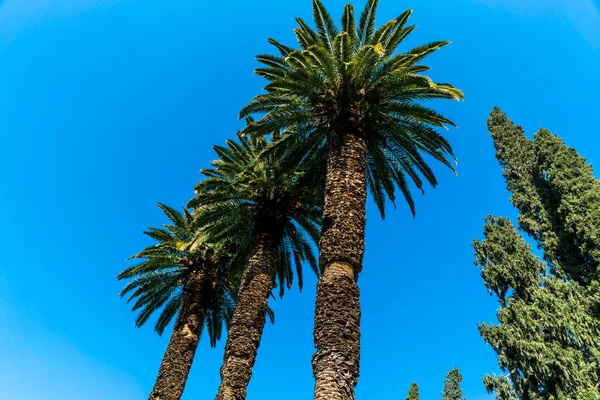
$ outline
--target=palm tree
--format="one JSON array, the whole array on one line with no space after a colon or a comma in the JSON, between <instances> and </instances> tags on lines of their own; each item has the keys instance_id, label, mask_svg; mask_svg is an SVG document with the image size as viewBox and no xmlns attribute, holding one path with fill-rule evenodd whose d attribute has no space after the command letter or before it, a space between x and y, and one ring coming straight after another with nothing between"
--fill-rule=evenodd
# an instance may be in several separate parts
<instances>
[{"instance_id":1,"label":"palm tree","mask_svg":"<svg viewBox=\"0 0 600 400\"><path fill-rule=\"evenodd\" d=\"M302 264L307 261L316 273L317 262L312 250L311 241L317 243L320 221L319 195L305 183L307 176L301 166L291 167L287 158L279 157L276 151L263 156L269 142L263 137L251 139L238 133L238 141L228 140L227 147L214 146L219 158L211 163L213 168L200 170L206 178L196 186L196 196L188 205L200 211L199 221L212 236L228 235L233 231L248 231L252 237L248 251L249 257L243 271L237 298L237 305L230 324L221 373L221 383L216 398L220 400L231 399L240 400L245 398L265 323L265 312L277 277L279 281L280 295L292 284L294 264L300 287L302 287Z\"/></svg>"},{"instance_id":2,"label":"palm tree","mask_svg":"<svg viewBox=\"0 0 600 400\"><path fill-rule=\"evenodd\" d=\"M446 41L433 42L405 52L396 52L402 41L415 27L406 25L412 10L405 11L395 19L375 30L375 17L378 0L368 0L357 25L352 5L344 6L340 32L320 0L313 0L313 15L316 29L312 29L301 19L296 19L299 27L294 29L300 49L286 46L270 38L279 55L260 55L256 59L266 66L256 70L257 74L269 80L264 93L254 98L240 113L241 117L256 114L260 117L246 128L247 133L258 136L275 131L282 132L281 140L291 140L303 145L299 150L323 154L315 159L325 160L327 168L325 186L322 230L319 246L321 275L317 289L314 336L316 352L313 358L313 373L315 377L315 400L354 399L354 390L359 374L360 336L360 311L357 279L362 266L366 217L366 196L368 187L383 217L387 197L394 203L396 187L401 191L414 216L414 204L409 187L409 179L422 191L423 179L435 187L437 183L435 175L423 155L427 155L451 168L452 149L447 140L437 132L436 128L455 124L422 103L430 99L462 99L462 92L448 84L436 83L422 73L429 69L419 62L450 42Z\"/></svg>"},{"instance_id":3,"label":"palm tree","mask_svg":"<svg viewBox=\"0 0 600 400\"><path fill-rule=\"evenodd\" d=\"M154 328L160 336L173 318L177 316L169 343L161 364L155 385L149 397L150 400L177 400L181 398L203 328L207 328L210 344L213 348L221 335L224 325L228 326L235 307L235 285L229 277L229 269L232 259L225 246L208 242L205 235L199 235L193 216L186 208L183 213L162 204L157 204L173 224L165 224L163 228L150 228L144 233L158 242L130 258L143 260L137 265L127 268L118 275L118 279L132 279L122 291L120 296L130 295L129 301L134 300L133 311L140 310L134 325L141 327L156 311L161 310Z\"/></svg>"}]
</instances>

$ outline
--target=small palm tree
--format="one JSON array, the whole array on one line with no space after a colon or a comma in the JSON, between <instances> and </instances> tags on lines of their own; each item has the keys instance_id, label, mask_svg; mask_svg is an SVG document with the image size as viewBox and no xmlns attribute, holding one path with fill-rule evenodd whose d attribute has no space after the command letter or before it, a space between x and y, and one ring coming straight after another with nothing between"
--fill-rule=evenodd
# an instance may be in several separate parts
<instances>
[{"instance_id":1,"label":"small palm tree","mask_svg":"<svg viewBox=\"0 0 600 400\"><path fill-rule=\"evenodd\" d=\"M185 208L183 213L162 204L157 204L173 224L165 224L163 228L150 228L144 233L158 242L130 258L144 260L137 265L127 268L118 275L118 279L130 279L120 296L130 295L129 301L135 300L132 311L140 311L135 323L139 328L146 323L151 315L161 310L154 328L160 336L169 323L177 316L169 343L161 364L154 387L149 397L150 400L177 400L181 398L203 328L208 331L210 345L214 347L223 330L223 325L228 326L235 307L235 285L230 279L229 268L232 258L223 245L208 242L205 236L199 235L192 214Z\"/></svg>"},{"instance_id":2,"label":"small palm tree","mask_svg":"<svg viewBox=\"0 0 600 400\"><path fill-rule=\"evenodd\" d=\"M310 244L318 240L320 219L319 196L305 183L306 175L301 166L292 167L274 152L266 156L262 156L268 144L266 138L251 138L238 134L238 141L228 140L226 147L214 146L219 158L211 163L213 168L200 170L207 177L196 186L196 197L188 203L199 212L198 222L207 228L207 232L216 237L238 231L246 232L252 237L248 242L248 261L244 267L237 298L237 305L230 324L221 373L221 383L216 399L240 400L245 398L262 335L269 298L278 277L281 296L286 287L290 288L294 275L294 264L300 287L302 286L302 264L307 261L316 273L317 263Z\"/></svg>"},{"instance_id":3,"label":"small palm tree","mask_svg":"<svg viewBox=\"0 0 600 400\"><path fill-rule=\"evenodd\" d=\"M321 277L317 289L314 336L317 350L313 358L313 373L316 379L315 400L354 399L354 390L359 374L360 334L360 310L357 280L363 261L367 187L384 217L386 197L394 203L398 187L414 215L414 203L409 187L409 180L422 190L424 180L436 187L436 177L423 155L427 155L451 168L452 149L447 140L435 130L454 123L421 103L430 99L462 99L462 92L448 84L436 83L422 73L428 70L420 61L450 42L446 41L433 42L405 52L397 51L399 45L416 27L406 25L412 11L405 11L395 19L375 30L375 18L378 0L368 0L357 25L352 5L345 6L339 30L320 0L313 0L314 30L300 18L295 31L299 48L294 49L269 38L279 54L258 56L257 60L266 66L256 70L257 74L269 80L265 93L254 98L240 113L242 117L257 114L261 117L248 125L245 132L259 136L275 131L282 132L281 141L289 140L300 144L299 151L320 154L312 159L325 161L327 167L324 198L322 231L319 245Z\"/></svg>"}]
</instances>

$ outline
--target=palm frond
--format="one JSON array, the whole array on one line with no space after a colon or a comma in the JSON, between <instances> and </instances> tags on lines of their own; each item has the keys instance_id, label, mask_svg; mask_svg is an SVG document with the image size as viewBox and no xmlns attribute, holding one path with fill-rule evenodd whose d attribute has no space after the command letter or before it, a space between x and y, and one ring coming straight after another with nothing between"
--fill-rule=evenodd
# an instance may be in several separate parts
<instances>
[{"instance_id":1,"label":"palm frond","mask_svg":"<svg viewBox=\"0 0 600 400\"><path fill-rule=\"evenodd\" d=\"M342 27L342 33L347 33L349 37L350 43L355 46L357 39L356 22L355 24L354 7L350 4L346 4L343 11L341 27Z\"/></svg>"},{"instance_id":2,"label":"palm frond","mask_svg":"<svg viewBox=\"0 0 600 400\"><path fill-rule=\"evenodd\" d=\"M330 51L333 50L333 43L335 36L337 36L338 32L337 28L331 17L320 0L313 0L313 17L317 30L319 36L321 40L326 46Z\"/></svg>"},{"instance_id":3,"label":"palm frond","mask_svg":"<svg viewBox=\"0 0 600 400\"><path fill-rule=\"evenodd\" d=\"M362 13L360 19L358 29L358 42L360 47L364 46L371 38L374 31L376 13L378 5L379 0L368 0Z\"/></svg>"},{"instance_id":4,"label":"palm frond","mask_svg":"<svg viewBox=\"0 0 600 400\"><path fill-rule=\"evenodd\" d=\"M320 0L313 0L313 13L316 29L309 28L303 20L297 20L299 26L296 30L301 50L279 49L285 60L285 66L281 65L280 57L260 58L268 68L256 72L268 79L264 94L255 97L240 113L241 118L252 114L258 117L244 129L252 137L273 135L275 141L268 146L268 154L287 155L291 161L287 165L303 165L304 183L310 183L311 190L322 193L328 149L328 133L333 132L362 132L367 143L367 173L364 179L383 217L388 198L395 206L397 188L402 194L414 216L415 204L409 188L413 184L423 192L424 181L436 187L437 180L430 163L431 159L455 170L451 162L454 156L448 140L436 130L456 126L452 120L423 104L430 99L463 100L463 92L449 84L436 82L424 74L430 67L420 64L428 56L451 42L436 41L398 52L399 47L416 27L407 25L413 10L403 11L394 19L377 28L375 24L378 0L368 0L356 24L353 6L345 5L339 30ZM348 121L353 121L352 129L347 129Z\"/></svg>"},{"instance_id":5,"label":"palm frond","mask_svg":"<svg viewBox=\"0 0 600 400\"><path fill-rule=\"evenodd\" d=\"M196 221L196 215L184 207L182 214L171 207L159 203L158 206L173 224L164 224L162 228L148 228L144 233L157 242L145 248L130 258L142 260L138 264L128 267L118 275L118 279L129 279L121 293L121 297L128 296L128 302L133 302L132 311L138 312L135 322L136 326L141 327L155 314L159 314L153 327L160 336L180 310L183 299L196 295L186 294L187 288L186 284L194 271L203 270L202 279L217 279L211 284L200 284L204 291L201 296L203 309L198 316L204 319L200 325L208 324L212 327L209 333L209 338L212 346L220 336L225 318L222 313L230 314L233 296L229 292L229 268L235 257L225 249L229 245L214 240ZM239 164L240 149L231 143L230 147L220 152L232 164Z\"/></svg>"}]
</instances>

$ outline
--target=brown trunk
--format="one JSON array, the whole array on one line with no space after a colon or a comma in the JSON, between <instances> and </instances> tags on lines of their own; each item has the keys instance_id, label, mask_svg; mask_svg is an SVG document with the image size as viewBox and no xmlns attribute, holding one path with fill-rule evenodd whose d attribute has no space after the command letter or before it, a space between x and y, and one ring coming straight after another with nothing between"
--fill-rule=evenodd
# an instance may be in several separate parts
<instances>
[{"instance_id":1,"label":"brown trunk","mask_svg":"<svg viewBox=\"0 0 600 400\"><path fill-rule=\"evenodd\" d=\"M247 387L249 383L266 320L269 296L273 288L276 265L278 254L279 242L274 235L264 232L256 234L255 247L242 276L240 287L237 298L237 305L231 321L226 344L223 364L220 372L221 381L216 400L245 400Z\"/></svg>"},{"instance_id":2,"label":"brown trunk","mask_svg":"<svg viewBox=\"0 0 600 400\"><path fill-rule=\"evenodd\" d=\"M202 288L205 277L199 272L193 272L183 287L181 307L166 351L161 364L155 385L148 400L179 400L183 393L199 341L199 335L204 316L204 309L202 303Z\"/></svg>"},{"instance_id":3,"label":"brown trunk","mask_svg":"<svg viewBox=\"0 0 600 400\"><path fill-rule=\"evenodd\" d=\"M315 310L314 340L316 349L312 362L315 385L314 400L351 400L355 398L354 391L359 375L360 345L360 316L359 291L356 280L361 269L364 250L364 235L366 220L366 145L364 140L357 132L345 132L341 134L331 132L329 136L329 153L325 192L325 202L323 210L323 225L319 246L322 275L317 286L317 296Z\"/></svg>"}]
</instances>

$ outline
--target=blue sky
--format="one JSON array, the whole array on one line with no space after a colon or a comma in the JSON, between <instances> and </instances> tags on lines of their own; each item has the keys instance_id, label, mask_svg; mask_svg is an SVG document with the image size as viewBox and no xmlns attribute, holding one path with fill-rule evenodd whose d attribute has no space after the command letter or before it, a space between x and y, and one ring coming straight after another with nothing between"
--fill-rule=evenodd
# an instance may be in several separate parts
<instances>
[{"instance_id":1,"label":"blue sky","mask_svg":"<svg viewBox=\"0 0 600 400\"><path fill-rule=\"evenodd\" d=\"M213 157L211 146L235 135L238 109L262 88L263 82L252 75L254 55L271 50L264 39L271 36L292 44L293 17L311 18L310 0L234 2L129 0L5 0L0 7L0 236L3 252L0 264L0 398L27 400L114 400L147 398L169 336L158 338L149 326L137 330L133 325L134 316L118 295L122 283L115 280L127 257L149 243L141 233L145 227L163 223L156 201L179 207L189 199L202 167ZM360 281L363 308L361 377L357 391L358 399L403 399L412 381L419 382L423 400L438 399L445 372L457 365L463 373L465 394L470 400L489 399L481 382L484 374L498 371L495 357L478 336L477 322L493 321L496 305L486 292L472 260L471 240L480 237L485 214L514 216L484 123L493 105L499 105L531 134L542 125L561 136L597 166L600 162L596 122L600 63L599 3L588 0L487 0L407 1L381 0L379 23L392 19L406 8L414 8L412 21L419 25L407 45L448 38L454 43L430 59L433 79L451 82L466 92L464 103L440 104L438 108L456 121L460 129L447 132L460 161L458 177L438 167L440 186L417 198L417 218L413 219L403 204L383 222L370 204L367 232L367 251ZM295 290L272 304L278 316L275 326L267 326L249 390L248 400L285 398L291 400L311 398L313 382L311 372L314 279L307 281L302 295ZM223 342L214 350L202 341L183 399L212 398L216 392ZM336 18L340 16L344 1L326 0L325 4Z\"/></svg>"}]
</instances>

